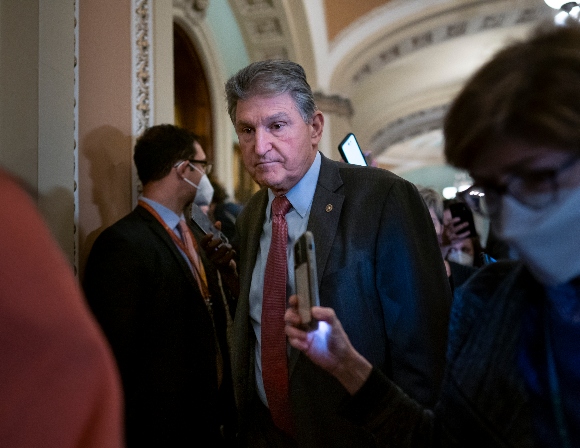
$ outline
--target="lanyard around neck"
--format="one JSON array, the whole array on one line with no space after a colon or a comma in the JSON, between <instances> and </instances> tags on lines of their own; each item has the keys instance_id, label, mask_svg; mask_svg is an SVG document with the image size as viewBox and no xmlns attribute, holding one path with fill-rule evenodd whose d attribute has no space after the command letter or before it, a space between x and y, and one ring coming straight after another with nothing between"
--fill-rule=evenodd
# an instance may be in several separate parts
<instances>
[{"instance_id":1,"label":"lanyard around neck","mask_svg":"<svg viewBox=\"0 0 580 448\"><path fill-rule=\"evenodd\" d=\"M182 239L178 237L175 233L152 207L147 203L139 199L138 204L144 208L153 215L169 234L172 239L186 256L191 264L192 269L195 269L199 278L200 288L205 300L210 301L209 289L206 283L205 283L197 265L197 261L193 259L193 258ZM198 263L202 263L200 259Z\"/></svg>"}]
</instances>

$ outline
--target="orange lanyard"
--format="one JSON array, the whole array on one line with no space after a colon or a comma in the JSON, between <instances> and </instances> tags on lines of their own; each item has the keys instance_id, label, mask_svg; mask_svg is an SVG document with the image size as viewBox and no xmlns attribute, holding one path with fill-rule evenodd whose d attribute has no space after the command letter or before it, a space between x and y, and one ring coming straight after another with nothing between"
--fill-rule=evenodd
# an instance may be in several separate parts
<instances>
[{"instance_id":1,"label":"orange lanyard","mask_svg":"<svg viewBox=\"0 0 580 448\"><path fill-rule=\"evenodd\" d=\"M196 272L196 277L205 301L208 302L210 298L209 290L206 282L204 273L200 272L200 268L197 263L201 263L201 259L195 260L185 244L165 222L157 212L147 203L139 199L138 204L147 210L154 216L170 235L172 239L178 246L188 259L192 267ZM190 235L192 239L193 242L193 235Z\"/></svg>"}]
</instances>

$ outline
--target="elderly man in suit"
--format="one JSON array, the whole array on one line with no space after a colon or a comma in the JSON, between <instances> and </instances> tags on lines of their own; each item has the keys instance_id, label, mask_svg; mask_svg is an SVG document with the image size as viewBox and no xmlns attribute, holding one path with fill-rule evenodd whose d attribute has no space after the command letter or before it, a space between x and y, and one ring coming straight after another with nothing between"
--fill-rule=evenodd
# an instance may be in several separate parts
<instances>
[{"instance_id":1,"label":"elderly man in suit","mask_svg":"<svg viewBox=\"0 0 580 448\"><path fill-rule=\"evenodd\" d=\"M203 150L190 132L172 125L159 125L149 128L136 142L134 160L144 190L136 209L103 232L96 240L87 263L84 281L84 288L90 305L111 344L121 373L126 403L126 428L127 446L181 446L201 443L205 446L227 446L224 437L235 418L226 333L227 308L216 281L212 281L212 268L203 262L205 254L198 252L196 242L184 220L184 209L199 196L205 196L204 188L209 184L206 174L208 164Z\"/></svg>"},{"instance_id":2,"label":"elderly man in suit","mask_svg":"<svg viewBox=\"0 0 580 448\"><path fill-rule=\"evenodd\" d=\"M353 166L330 160L317 151L324 125L324 115L317 109L302 66L289 61L263 61L249 65L231 78L226 85L229 112L237 134L245 167L263 189L252 197L237 220L240 253L239 270L241 287L234 325L234 346L232 362L235 394L247 446L363 447L376 445L370 434L339 416L340 401L348 395L337 381L297 351L288 347L284 332L284 314L287 298L294 293L293 244L306 229L314 234L320 303L335 309L355 347L413 397L426 405L434 404L442 381L450 300L450 290L430 216L414 185L386 171L376 168Z\"/></svg>"}]
</instances>

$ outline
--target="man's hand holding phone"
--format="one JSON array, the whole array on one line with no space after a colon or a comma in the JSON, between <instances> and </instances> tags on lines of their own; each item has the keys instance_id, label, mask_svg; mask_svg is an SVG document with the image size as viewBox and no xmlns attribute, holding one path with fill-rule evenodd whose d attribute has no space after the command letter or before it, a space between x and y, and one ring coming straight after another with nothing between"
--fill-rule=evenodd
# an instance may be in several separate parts
<instances>
[{"instance_id":1,"label":"man's hand holding phone","mask_svg":"<svg viewBox=\"0 0 580 448\"><path fill-rule=\"evenodd\" d=\"M210 261L215 265L233 295L237 298L239 295L239 279L235 260L236 252L231 245L214 236L211 232L205 234L200 241L200 244ZM221 230L221 222L218 221L214 224L217 230Z\"/></svg>"}]
</instances>

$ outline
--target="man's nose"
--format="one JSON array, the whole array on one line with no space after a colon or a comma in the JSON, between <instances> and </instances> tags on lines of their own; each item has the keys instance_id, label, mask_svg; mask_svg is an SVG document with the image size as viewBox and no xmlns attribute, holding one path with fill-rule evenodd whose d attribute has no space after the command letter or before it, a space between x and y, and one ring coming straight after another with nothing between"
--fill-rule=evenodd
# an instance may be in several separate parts
<instances>
[{"instance_id":1,"label":"man's nose","mask_svg":"<svg viewBox=\"0 0 580 448\"><path fill-rule=\"evenodd\" d=\"M267 153L272 147L271 140L271 136L266 130L262 129L256 129L255 134L255 153L259 155L263 155Z\"/></svg>"}]
</instances>

